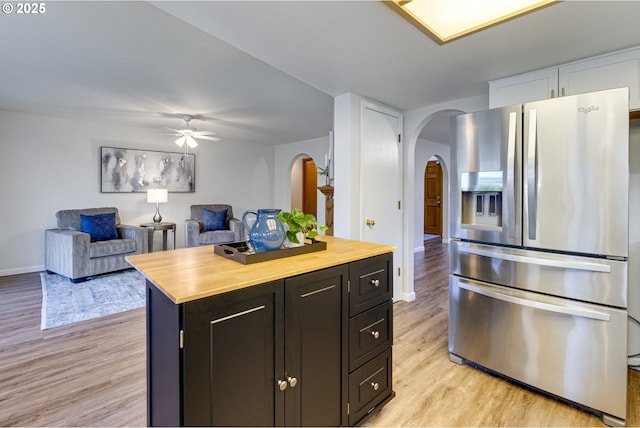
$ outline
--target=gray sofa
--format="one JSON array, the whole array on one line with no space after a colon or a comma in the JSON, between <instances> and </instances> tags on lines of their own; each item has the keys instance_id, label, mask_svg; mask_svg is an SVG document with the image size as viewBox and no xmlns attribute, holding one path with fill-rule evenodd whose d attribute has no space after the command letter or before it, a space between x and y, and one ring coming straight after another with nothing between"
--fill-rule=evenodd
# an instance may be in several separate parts
<instances>
[{"instance_id":1,"label":"gray sofa","mask_svg":"<svg viewBox=\"0 0 640 428\"><path fill-rule=\"evenodd\" d=\"M131 268L130 264L123 258L128 255L146 253L148 249L148 234L145 228L120 224L119 214L117 208L111 207L65 210L56 212L57 224L57 229L46 229L45 234L45 269L49 272L53 272L68 277L73 283L83 281L95 275ZM119 239L113 239L91 242L90 234L82 232L81 214L88 215L115 213L115 227Z\"/></svg>"},{"instance_id":2,"label":"gray sofa","mask_svg":"<svg viewBox=\"0 0 640 428\"><path fill-rule=\"evenodd\" d=\"M191 205L191 218L186 221L186 247L194 247L202 245L207 245L241 241L246 240L244 224L238 219L233 217L233 213L231 205L223 204L208 204L203 205ZM215 210L228 209L225 224L226 229L222 230L204 231L203 208L210 210Z\"/></svg>"}]
</instances>

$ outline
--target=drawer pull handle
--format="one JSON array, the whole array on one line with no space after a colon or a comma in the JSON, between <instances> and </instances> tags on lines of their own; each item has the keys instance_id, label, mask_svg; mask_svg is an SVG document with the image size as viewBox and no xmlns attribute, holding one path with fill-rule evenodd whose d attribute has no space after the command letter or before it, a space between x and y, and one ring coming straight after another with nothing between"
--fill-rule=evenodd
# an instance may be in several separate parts
<instances>
[{"instance_id":1,"label":"drawer pull handle","mask_svg":"<svg viewBox=\"0 0 640 428\"><path fill-rule=\"evenodd\" d=\"M370 284L374 286L374 287L378 287L380 284L380 280L378 279L371 279L370 282Z\"/></svg>"},{"instance_id":2,"label":"drawer pull handle","mask_svg":"<svg viewBox=\"0 0 640 428\"><path fill-rule=\"evenodd\" d=\"M280 391L282 391L286 390L287 386L287 382L283 380L278 380L277 384Z\"/></svg>"},{"instance_id":3,"label":"drawer pull handle","mask_svg":"<svg viewBox=\"0 0 640 428\"><path fill-rule=\"evenodd\" d=\"M291 388L294 388L297 384L297 379L294 377L289 376L287 379L288 383Z\"/></svg>"},{"instance_id":4,"label":"drawer pull handle","mask_svg":"<svg viewBox=\"0 0 640 428\"><path fill-rule=\"evenodd\" d=\"M371 331L371 335L372 335L374 339L378 339L380 336L380 332L378 331Z\"/></svg>"},{"instance_id":5,"label":"drawer pull handle","mask_svg":"<svg viewBox=\"0 0 640 428\"><path fill-rule=\"evenodd\" d=\"M375 382L373 382L372 381L371 386L375 392L376 391L379 389L379 383Z\"/></svg>"}]
</instances>

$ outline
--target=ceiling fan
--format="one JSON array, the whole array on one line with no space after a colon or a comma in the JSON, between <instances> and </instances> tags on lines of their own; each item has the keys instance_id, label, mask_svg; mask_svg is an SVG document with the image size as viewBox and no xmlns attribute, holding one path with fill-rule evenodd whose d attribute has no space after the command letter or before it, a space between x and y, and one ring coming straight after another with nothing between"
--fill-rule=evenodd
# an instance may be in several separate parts
<instances>
[{"instance_id":1,"label":"ceiling fan","mask_svg":"<svg viewBox=\"0 0 640 428\"><path fill-rule=\"evenodd\" d=\"M174 134L169 134L180 137L174 141L180 147L185 146L185 154L190 146L191 149L198 146L196 139L201 139L213 141L220 141L220 138L215 137L216 133L212 131L199 131L195 128L192 127L188 124L193 117L189 115L183 115L183 119L185 122L185 127L178 129L166 128L176 133Z\"/></svg>"}]
</instances>

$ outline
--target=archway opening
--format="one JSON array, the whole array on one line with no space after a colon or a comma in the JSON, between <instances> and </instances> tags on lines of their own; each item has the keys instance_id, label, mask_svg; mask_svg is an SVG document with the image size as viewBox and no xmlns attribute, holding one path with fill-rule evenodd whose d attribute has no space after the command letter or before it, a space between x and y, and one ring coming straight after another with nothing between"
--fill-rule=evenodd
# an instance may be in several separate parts
<instances>
[{"instance_id":1,"label":"archway opening","mask_svg":"<svg viewBox=\"0 0 640 428\"><path fill-rule=\"evenodd\" d=\"M451 118L463 112L456 110L442 110L432 114L424 120L424 124L416 142L414 160L415 181L414 220L414 252L425 251L425 234L440 236L439 242L447 243L449 239L449 222L448 217L449 195L449 183L450 145L451 131L450 126ZM440 176L436 178L434 169L439 169ZM439 226L438 230L429 227Z\"/></svg>"},{"instance_id":2,"label":"archway opening","mask_svg":"<svg viewBox=\"0 0 640 428\"><path fill-rule=\"evenodd\" d=\"M313 159L308 154L300 154L292 161L290 182L291 184L291 189L290 210L297 208L308 214L312 214L317 217L318 206L317 187L317 168Z\"/></svg>"}]
</instances>

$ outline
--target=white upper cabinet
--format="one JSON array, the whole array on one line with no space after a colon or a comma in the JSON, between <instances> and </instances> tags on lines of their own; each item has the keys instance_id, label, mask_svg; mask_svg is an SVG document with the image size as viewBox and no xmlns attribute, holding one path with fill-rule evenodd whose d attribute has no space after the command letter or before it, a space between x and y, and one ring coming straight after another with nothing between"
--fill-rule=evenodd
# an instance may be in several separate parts
<instances>
[{"instance_id":1,"label":"white upper cabinet","mask_svg":"<svg viewBox=\"0 0 640 428\"><path fill-rule=\"evenodd\" d=\"M499 107L556 97L558 96L558 67L551 68L534 71L489 82L489 102L490 108Z\"/></svg>"},{"instance_id":2,"label":"white upper cabinet","mask_svg":"<svg viewBox=\"0 0 640 428\"><path fill-rule=\"evenodd\" d=\"M559 68L559 81L560 95L571 95L588 92L624 87L629 87L631 109L640 108L639 86L640 80L640 49L632 50L598 57L569 64Z\"/></svg>"},{"instance_id":3,"label":"white upper cabinet","mask_svg":"<svg viewBox=\"0 0 640 428\"><path fill-rule=\"evenodd\" d=\"M574 62L560 66L531 72L489 82L490 108L539 100L543 99L622 87L629 87L630 99L630 109L640 109L640 48L634 48Z\"/></svg>"}]
</instances>

